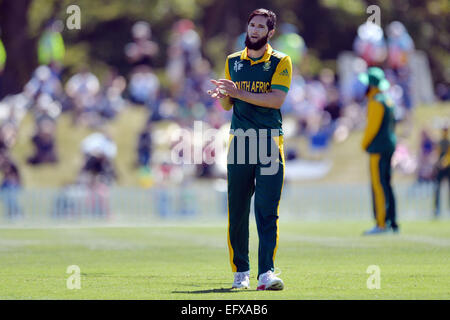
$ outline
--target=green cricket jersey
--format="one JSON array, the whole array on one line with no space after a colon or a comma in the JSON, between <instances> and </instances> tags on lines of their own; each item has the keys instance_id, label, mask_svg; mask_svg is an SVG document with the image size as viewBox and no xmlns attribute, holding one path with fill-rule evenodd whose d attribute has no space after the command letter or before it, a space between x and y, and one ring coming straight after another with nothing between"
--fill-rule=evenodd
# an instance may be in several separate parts
<instances>
[{"instance_id":1,"label":"green cricket jersey","mask_svg":"<svg viewBox=\"0 0 450 320\"><path fill-rule=\"evenodd\" d=\"M395 127L394 106L390 98L387 97L386 94L380 92L376 94L368 99L368 109L367 124L362 143L362 147L370 153L375 153L392 152L395 150L396 142Z\"/></svg>"},{"instance_id":2,"label":"green cricket jersey","mask_svg":"<svg viewBox=\"0 0 450 320\"><path fill-rule=\"evenodd\" d=\"M272 89L277 89L288 92L292 77L292 64L289 56L275 50L268 44L267 49L262 57L255 61L247 56L247 48L241 51L232 54L227 57L225 68L225 74L226 78L233 81L239 89L254 93L267 93L272 91ZM282 128L282 117L279 109L273 109L259 106L237 99L233 99L233 113L231 127L232 130L241 129L245 130L252 129L269 129L267 134L270 135L270 129L278 129L278 135L283 135Z\"/></svg>"}]
</instances>

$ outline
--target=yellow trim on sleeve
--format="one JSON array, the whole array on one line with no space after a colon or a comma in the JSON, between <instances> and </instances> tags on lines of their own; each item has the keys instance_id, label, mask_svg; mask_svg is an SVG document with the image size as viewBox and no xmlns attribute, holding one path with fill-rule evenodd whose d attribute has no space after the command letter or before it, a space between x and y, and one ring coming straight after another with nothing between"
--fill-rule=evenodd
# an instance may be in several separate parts
<instances>
[{"instance_id":1,"label":"yellow trim on sleeve","mask_svg":"<svg viewBox=\"0 0 450 320\"><path fill-rule=\"evenodd\" d=\"M285 87L289 90L292 78L292 64L290 56L285 55L278 64L272 78L271 85L274 86L280 86Z\"/></svg>"},{"instance_id":2,"label":"yellow trim on sleeve","mask_svg":"<svg viewBox=\"0 0 450 320\"><path fill-rule=\"evenodd\" d=\"M229 80L231 80L231 76L229 70L229 57L227 57L225 65L225 78Z\"/></svg>"}]
</instances>

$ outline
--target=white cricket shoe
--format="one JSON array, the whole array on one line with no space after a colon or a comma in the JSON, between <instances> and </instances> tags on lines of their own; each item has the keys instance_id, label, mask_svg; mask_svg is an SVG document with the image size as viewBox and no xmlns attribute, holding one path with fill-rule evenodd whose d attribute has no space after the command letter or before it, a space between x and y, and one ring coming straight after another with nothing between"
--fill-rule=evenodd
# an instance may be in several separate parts
<instances>
[{"instance_id":1,"label":"white cricket shoe","mask_svg":"<svg viewBox=\"0 0 450 320\"><path fill-rule=\"evenodd\" d=\"M277 276L282 272L275 274L270 270L265 273L261 274L259 277L258 283L257 290L281 290L284 288L284 284L282 280L278 277Z\"/></svg>"},{"instance_id":2,"label":"white cricket shoe","mask_svg":"<svg viewBox=\"0 0 450 320\"><path fill-rule=\"evenodd\" d=\"M250 285L250 281L249 279L250 275L250 271L245 271L247 272L235 272L234 275L234 281L232 285L232 288L239 289L248 289Z\"/></svg>"}]
</instances>

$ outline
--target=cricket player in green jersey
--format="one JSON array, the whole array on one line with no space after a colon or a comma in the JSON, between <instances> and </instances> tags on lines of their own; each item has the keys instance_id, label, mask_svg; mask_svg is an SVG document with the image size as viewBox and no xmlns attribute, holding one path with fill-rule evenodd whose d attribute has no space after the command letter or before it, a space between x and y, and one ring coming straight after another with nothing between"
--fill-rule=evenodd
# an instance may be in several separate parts
<instances>
[{"instance_id":1,"label":"cricket player in green jersey","mask_svg":"<svg viewBox=\"0 0 450 320\"><path fill-rule=\"evenodd\" d=\"M279 207L284 179L284 163L282 120L280 109L284 101L290 86L292 75L292 64L289 56L273 49L267 41L275 34L276 14L266 9L257 9L250 14L247 23L246 49L227 56L225 67L225 79L211 80L216 87L208 92L214 98L219 99L224 110L233 110L227 168L228 190L228 245L231 265L234 276L233 288L248 288L250 280L249 249L249 217L251 197L255 195L254 202L255 216L259 239L258 262L258 290L280 290L284 288L284 283L274 272L274 260L278 246L279 232L278 225ZM267 161L266 155L271 158Z\"/></svg>"},{"instance_id":2,"label":"cricket player in green jersey","mask_svg":"<svg viewBox=\"0 0 450 320\"><path fill-rule=\"evenodd\" d=\"M378 234L390 231L398 232L398 227L396 219L396 205L395 198L391 184L391 161L396 145L394 110L394 106L392 101L384 91L388 89L390 85L386 78L382 69L375 67L370 67L367 72L359 75L359 80L367 86L366 95L368 100L367 115L367 124L361 145L364 150L369 153L370 159L370 173L374 215L376 223L375 227L365 232L364 235Z\"/></svg>"}]
</instances>

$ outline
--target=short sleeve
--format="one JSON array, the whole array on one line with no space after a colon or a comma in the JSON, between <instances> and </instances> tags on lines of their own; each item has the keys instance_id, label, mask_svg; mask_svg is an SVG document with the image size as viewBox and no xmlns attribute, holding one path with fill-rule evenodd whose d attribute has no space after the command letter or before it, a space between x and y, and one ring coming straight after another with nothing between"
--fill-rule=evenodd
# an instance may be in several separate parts
<instances>
[{"instance_id":1,"label":"short sleeve","mask_svg":"<svg viewBox=\"0 0 450 320\"><path fill-rule=\"evenodd\" d=\"M225 78L229 80L232 80L231 77L229 70L229 61L228 57L227 57L225 65Z\"/></svg>"},{"instance_id":2,"label":"short sleeve","mask_svg":"<svg viewBox=\"0 0 450 320\"><path fill-rule=\"evenodd\" d=\"M283 91L287 93L290 87L292 76L292 65L291 58L288 56L284 56L281 60L277 66L272 78L271 87L273 89L278 89Z\"/></svg>"}]
</instances>

